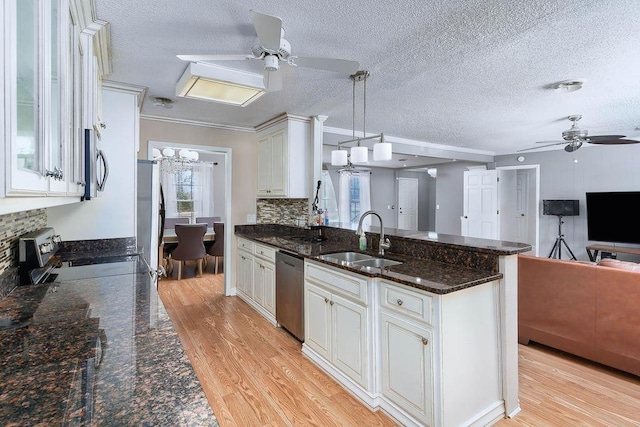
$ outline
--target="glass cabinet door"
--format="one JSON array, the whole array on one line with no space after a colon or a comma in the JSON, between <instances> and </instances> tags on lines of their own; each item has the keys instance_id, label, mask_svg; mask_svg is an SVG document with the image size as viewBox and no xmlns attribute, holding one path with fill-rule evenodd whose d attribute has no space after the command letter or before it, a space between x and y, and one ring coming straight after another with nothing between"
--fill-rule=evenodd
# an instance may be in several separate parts
<instances>
[{"instance_id":1,"label":"glass cabinet door","mask_svg":"<svg viewBox=\"0 0 640 427\"><path fill-rule=\"evenodd\" d=\"M38 22L39 14L37 0L19 0L15 2L16 8L16 54L17 52L15 77L16 109L16 135L14 156L16 156L15 163L19 169L37 172L42 171L42 145L38 136L39 114L37 103L39 96L38 73Z\"/></svg>"}]
</instances>

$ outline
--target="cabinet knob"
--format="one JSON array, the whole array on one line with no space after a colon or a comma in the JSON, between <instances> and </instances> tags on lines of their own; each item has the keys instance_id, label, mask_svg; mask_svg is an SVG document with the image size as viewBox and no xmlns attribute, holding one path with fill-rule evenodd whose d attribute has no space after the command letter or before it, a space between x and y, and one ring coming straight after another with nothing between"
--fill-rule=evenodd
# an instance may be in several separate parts
<instances>
[{"instance_id":1,"label":"cabinet knob","mask_svg":"<svg viewBox=\"0 0 640 427\"><path fill-rule=\"evenodd\" d=\"M330 301L330 305L334 305L334 302L332 301Z\"/></svg>"},{"instance_id":2,"label":"cabinet knob","mask_svg":"<svg viewBox=\"0 0 640 427\"><path fill-rule=\"evenodd\" d=\"M429 341L428 339L423 337L422 340L423 345L426 345L424 346L428 345Z\"/></svg>"},{"instance_id":3,"label":"cabinet knob","mask_svg":"<svg viewBox=\"0 0 640 427\"><path fill-rule=\"evenodd\" d=\"M325 297L324 299L325 303L329 302L329 299Z\"/></svg>"},{"instance_id":4,"label":"cabinet knob","mask_svg":"<svg viewBox=\"0 0 640 427\"><path fill-rule=\"evenodd\" d=\"M397 304L400 306L404 305L403 304L403 300L399 299L397 299Z\"/></svg>"}]
</instances>

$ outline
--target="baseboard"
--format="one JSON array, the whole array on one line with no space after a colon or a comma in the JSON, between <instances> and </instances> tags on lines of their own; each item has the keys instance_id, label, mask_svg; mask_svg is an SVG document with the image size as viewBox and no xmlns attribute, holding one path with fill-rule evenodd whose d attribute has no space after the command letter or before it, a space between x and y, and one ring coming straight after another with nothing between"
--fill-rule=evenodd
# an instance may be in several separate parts
<instances>
[{"instance_id":1,"label":"baseboard","mask_svg":"<svg viewBox=\"0 0 640 427\"><path fill-rule=\"evenodd\" d=\"M379 406L379 399L378 395L368 391L336 368L329 362L313 350L303 343L302 348L302 354L304 355L323 370L326 373L332 377L346 389L368 407L371 411L375 412Z\"/></svg>"},{"instance_id":2,"label":"baseboard","mask_svg":"<svg viewBox=\"0 0 640 427\"><path fill-rule=\"evenodd\" d=\"M245 302L266 319L275 326L278 326L276 320L275 315L271 314L265 309L249 297L240 291L236 295Z\"/></svg>"}]
</instances>

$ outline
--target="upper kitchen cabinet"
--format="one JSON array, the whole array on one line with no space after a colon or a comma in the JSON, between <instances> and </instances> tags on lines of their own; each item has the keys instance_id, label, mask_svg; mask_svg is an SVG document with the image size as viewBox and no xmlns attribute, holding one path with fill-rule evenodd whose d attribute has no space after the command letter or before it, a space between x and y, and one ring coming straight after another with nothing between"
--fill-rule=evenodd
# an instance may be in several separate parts
<instances>
[{"instance_id":1,"label":"upper kitchen cabinet","mask_svg":"<svg viewBox=\"0 0 640 427\"><path fill-rule=\"evenodd\" d=\"M256 127L258 137L257 176L257 196L264 198L309 198L309 160L311 139L310 134L310 118L298 117L285 114Z\"/></svg>"},{"instance_id":2,"label":"upper kitchen cabinet","mask_svg":"<svg viewBox=\"0 0 640 427\"><path fill-rule=\"evenodd\" d=\"M110 71L108 52L108 23L97 20L90 0L5 0L0 8L0 20L3 24L0 33L0 51L3 63L0 69L0 94L3 100L0 104L0 129L3 139L0 161L4 166L5 173L0 176L0 197L5 197L2 211L30 209L74 202L84 193L84 156L83 129L100 125L99 82L102 75ZM9 196L21 196L19 201Z\"/></svg>"}]
</instances>

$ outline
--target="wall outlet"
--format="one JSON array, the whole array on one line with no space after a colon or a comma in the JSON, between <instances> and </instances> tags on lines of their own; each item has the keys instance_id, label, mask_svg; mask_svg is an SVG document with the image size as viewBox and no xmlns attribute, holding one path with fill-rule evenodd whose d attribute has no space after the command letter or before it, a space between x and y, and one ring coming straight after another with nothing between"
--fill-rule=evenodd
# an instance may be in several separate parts
<instances>
[{"instance_id":1,"label":"wall outlet","mask_svg":"<svg viewBox=\"0 0 640 427\"><path fill-rule=\"evenodd\" d=\"M256 222L256 214L247 214L246 219L247 223L250 224L255 224Z\"/></svg>"}]
</instances>

